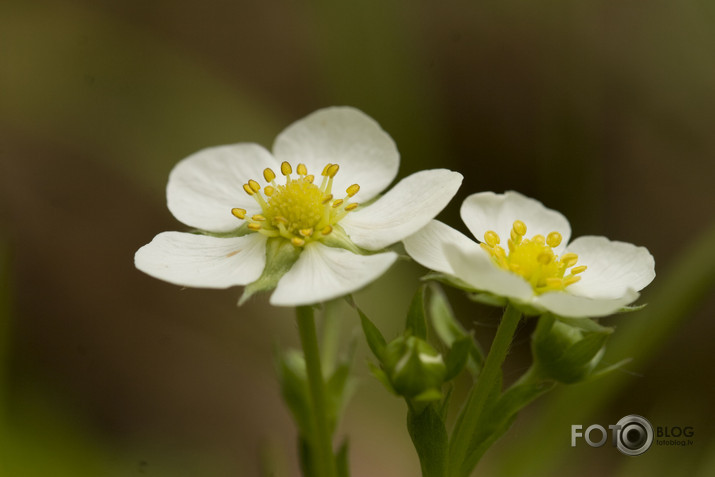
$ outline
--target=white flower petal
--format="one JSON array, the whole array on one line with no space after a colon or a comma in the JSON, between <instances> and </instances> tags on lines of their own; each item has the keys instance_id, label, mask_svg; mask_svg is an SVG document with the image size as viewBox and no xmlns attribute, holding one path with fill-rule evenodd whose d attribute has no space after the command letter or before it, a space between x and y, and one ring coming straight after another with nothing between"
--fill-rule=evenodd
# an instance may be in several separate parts
<instances>
[{"instance_id":1,"label":"white flower petal","mask_svg":"<svg viewBox=\"0 0 715 477\"><path fill-rule=\"evenodd\" d=\"M478 252L479 245L475 242L457 230L437 220L432 220L424 227L414 234L403 240L407 253L416 261L427 268L454 276L456 273L446 256L444 248L446 244L451 244L467 252L471 251Z\"/></svg>"},{"instance_id":2,"label":"white flower petal","mask_svg":"<svg viewBox=\"0 0 715 477\"><path fill-rule=\"evenodd\" d=\"M205 230L217 232L232 230L243 224L231 214L231 209L235 207L244 208L251 213L260 209L255 200L246 194L242 186L251 179L263 182L263 170L269 167L274 168L278 164L268 151L259 145L248 143L220 146L204 149L184 159L175 166L170 175L167 190L168 207L174 216L184 224Z\"/></svg>"},{"instance_id":3,"label":"white flower petal","mask_svg":"<svg viewBox=\"0 0 715 477\"><path fill-rule=\"evenodd\" d=\"M333 194L340 199L346 188L355 183L360 184L360 190L354 199L358 201L368 201L387 187L396 176L399 164L399 153L393 140L373 119L356 109L348 107L332 107L317 111L289 126L276 138L273 148L274 155L280 161L288 161L294 168L300 163L306 164L309 173L316 175L316 183L320 183L320 174L327 163L339 163L340 169L333 182Z\"/></svg>"},{"instance_id":4,"label":"white flower petal","mask_svg":"<svg viewBox=\"0 0 715 477\"><path fill-rule=\"evenodd\" d=\"M624 294L617 298L592 298L574 295L569 292L552 292L543 294L535 297L534 304L561 316L578 318L607 316L616 312L621 308L631 303L637 299L639 295L635 290L625 290Z\"/></svg>"},{"instance_id":5,"label":"white flower petal","mask_svg":"<svg viewBox=\"0 0 715 477\"><path fill-rule=\"evenodd\" d=\"M471 195L464 200L461 209L461 218L478 241L483 241L485 232L492 230L498 234L504 247L509 237L514 221L519 220L523 221L527 227L527 238L541 233L545 238L551 231L558 231L562 236L562 243L553 250L559 255L567 244L571 234L571 230L569 222L560 212L547 208L540 202L513 191L508 191L504 194L496 194L492 192L484 192Z\"/></svg>"},{"instance_id":6,"label":"white flower petal","mask_svg":"<svg viewBox=\"0 0 715 477\"><path fill-rule=\"evenodd\" d=\"M161 232L149 243L138 250L135 255L135 266L140 270L154 277L177 285L204 288L226 288L236 285L245 285L256 280L262 272L265 265L265 248L266 238L259 234L250 234L242 237L222 238L178 232Z\"/></svg>"},{"instance_id":7,"label":"white flower petal","mask_svg":"<svg viewBox=\"0 0 715 477\"><path fill-rule=\"evenodd\" d=\"M305 246L298 260L293 266L280 280L270 299L270 304L278 306L296 306L319 303L346 295L363 287L383 274L397 258L397 254L393 252L382 253L373 255L358 255L343 249L328 247L316 241Z\"/></svg>"},{"instance_id":8,"label":"white flower petal","mask_svg":"<svg viewBox=\"0 0 715 477\"><path fill-rule=\"evenodd\" d=\"M453 243L444 244L444 252L457 277L480 291L484 291L523 302L529 302L533 295L532 287L521 277L506 270L499 268L481 248L464 249Z\"/></svg>"},{"instance_id":9,"label":"white flower petal","mask_svg":"<svg viewBox=\"0 0 715 477\"><path fill-rule=\"evenodd\" d=\"M616 299L623 296L630 289L638 291L650 283L655 277L654 259L646 248L623 242L611 241L604 237L592 236L584 236L578 238L566 247L566 251L576 253L579 257L577 265L584 265L588 267L580 276L581 280L567 288L568 292L574 295L595 298Z\"/></svg>"},{"instance_id":10,"label":"white flower petal","mask_svg":"<svg viewBox=\"0 0 715 477\"><path fill-rule=\"evenodd\" d=\"M384 195L373 203L348 214L340 223L355 244L369 250L379 250L414 233L424 226L444 208L455 194L462 182L462 174L445 169L434 169L415 173L403 179Z\"/></svg>"}]
</instances>

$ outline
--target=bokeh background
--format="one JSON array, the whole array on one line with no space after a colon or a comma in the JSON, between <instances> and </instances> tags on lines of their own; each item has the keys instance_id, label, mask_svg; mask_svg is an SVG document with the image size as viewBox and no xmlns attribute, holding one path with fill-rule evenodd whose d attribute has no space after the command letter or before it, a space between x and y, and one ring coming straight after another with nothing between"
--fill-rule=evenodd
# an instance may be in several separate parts
<instances>
[{"instance_id":1,"label":"bokeh background","mask_svg":"<svg viewBox=\"0 0 715 477\"><path fill-rule=\"evenodd\" d=\"M0 476L296 476L293 424L279 400L273 352L297 342L291 311L269 307L265 296L237 309L238 291L186 290L149 278L133 268L133 253L161 230L183 230L165 207L165 183L172 165L190 153L207 146L245 141L269 145L285 126L322 106L353 105L375 118L396 141L402 156L400 176L428 167L449 167L465 174L464 186L440 218L464 229L457 212L462 199L474 191L515 189L569 216L575 235L595 234L647 246L655 256L658 276L640 300L651 304L643 311L607 320L617 328L606 362L634 357L626 368L597 382L559 389L531 406L477 468L479 475L508 476L599 475L632 476L715 476L714 360L715 176L715 3L704 0L583 0L579 2L475 1L213 1L5 0L0 3L0 415ZM356 359L357 386L340 432L350 435L353 476L419 476L419 467L404 427L405 404L385 392L367 373L365 345L360 342ZM631 459L610 448L570 447L570 424L609 424L630 413L645 415L656 425L695 427L694 446L652 448L645 455ZM388 337L396 335L423 268L401 261L381 280L355 297ZM460 318L487 346L500 311L477 306L450 292ZM505 372L514 380L529 364L528 339L532 323L521 326ZM359 330L357 318L346 307L342 337L347 342Z\"/></svg>"}]
</instances>

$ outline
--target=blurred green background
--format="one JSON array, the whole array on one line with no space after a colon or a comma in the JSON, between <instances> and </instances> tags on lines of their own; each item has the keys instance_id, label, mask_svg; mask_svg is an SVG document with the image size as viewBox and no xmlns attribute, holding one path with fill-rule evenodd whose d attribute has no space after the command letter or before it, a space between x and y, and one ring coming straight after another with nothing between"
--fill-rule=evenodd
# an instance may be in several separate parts
<instances>
[{"instance_id":1,"label":"blurred green background","mask_svg":"<svg viewBox=\"0 0 715 477\"><path fill-rule=\"evenodd\" d=\"M351 104L375 118L397 143L402 156L400 177L424 168L449 167L466 175L462 190L440 218L464 230L458 215L460 201L473 191L518 189L570 218L575 235L595 234L647 246L656 257L657 281L642 294L647 310L607 320L618 328L606 360L634 359L624 370L595 383L560 389L531 406L478 467L481 476L606 475L715 476L714 360L715 200L715 3L704 0L539 2L289 1L259 2L216 0L204 2L77 0L3 0L0 11L0 476L258 476L265 465L280 475L296 475L293 426L278 397L273 360L275 346L294 346L296 337L291 311L269 307L264 296L239 309L234 306L240 291L183 290L141 274L133 267L133 253L161 230L183 230L165 207L164 189L170 169L178 160L203 147L247 140L269 146L284 126L323 106ZM387 395L367 373L365 345L360 344L355 369L360 381L340 432L350 434L353 476L418 476L419 466L404 427L404 403ZM693 447L653 447L641 457L625 457L612 448L570 447L570 424L610 424L631 413L645 415L655 425L695 427ZM401 261L379 282L355 297L388 337L396 335L423 268ZM487 345L500 311L478 307L450 292L460 317ZM520 328L505 375L511 381L528 367L530 322ZM345 308L344 341L358 330L357 318Z\"/></svg>"}]
</instances>

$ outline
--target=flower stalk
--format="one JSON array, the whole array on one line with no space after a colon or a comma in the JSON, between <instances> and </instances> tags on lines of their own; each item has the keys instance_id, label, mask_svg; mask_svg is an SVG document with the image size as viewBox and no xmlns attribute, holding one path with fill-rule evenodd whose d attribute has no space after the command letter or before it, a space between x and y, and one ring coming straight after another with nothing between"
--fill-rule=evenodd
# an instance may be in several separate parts
<instances>
[{"instance_id":1,"label":"flower stalk","mask_svg":"<svg viewBox=\"0 0 715 477\"><path fill-rule=\"evenodd\" d=\"M296 319L304 355L309 389L310 406L312 410L314 436L312 436L314 464L315 477L335 477L337 471L332 446L331 432L326 414L327 406L325 383L321 363L321 357L317 337L313 309L308 306L301 306L296 308Z\"/></svg>"},{"instance_id":2,"label":"flower stalk","mask_svg":"<svg viewBox=\"0 0 715 477\"><path fill-rule=\"evenodd\" d=\"M476 432L480 418L490 395L501 382L501 367L505 359L521 316L521 312L510 303L505 311L477 382L471 391L450 440L448 477L467 477L472 470L471 466L465 466L472 437Z\"/></svg>"}]
</instances>

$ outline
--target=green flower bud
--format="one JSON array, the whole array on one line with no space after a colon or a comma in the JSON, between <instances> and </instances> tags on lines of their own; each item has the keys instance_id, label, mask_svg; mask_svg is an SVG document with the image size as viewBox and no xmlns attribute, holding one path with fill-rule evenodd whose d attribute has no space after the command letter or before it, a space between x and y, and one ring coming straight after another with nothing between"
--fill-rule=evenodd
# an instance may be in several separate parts
<instances>
[{"instance_id":1,"label":"green flower bud","mask_svg":"<svg viewBox=\"0 0 715 477\"><path fill-rule=\"evenodd\" d=\"M393 388L398 394L407 398L414 398L429 391L434 391L439 395L439 390L444 381L447 369L442 357L433 347L423 340L413 336L397 337L385 347L383 363L384 369Z\"/></svg>"},{"instance_id":2,"label":"green flower bud","mask_svg":"<svg viewBox=\"0 0 715 477\"><path fill-rule=\"evenodd\" d=\"M584 319L567 323L549 314L544 314L540 319L532 338L532 351L535 367L542 377L569 384L575 383L588 378L600 361L604 351L605 342L612 329L599 326L594 322Z\"/></svg>"}]
</instances>

